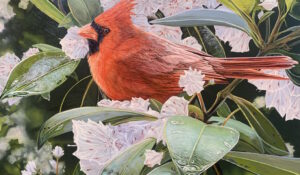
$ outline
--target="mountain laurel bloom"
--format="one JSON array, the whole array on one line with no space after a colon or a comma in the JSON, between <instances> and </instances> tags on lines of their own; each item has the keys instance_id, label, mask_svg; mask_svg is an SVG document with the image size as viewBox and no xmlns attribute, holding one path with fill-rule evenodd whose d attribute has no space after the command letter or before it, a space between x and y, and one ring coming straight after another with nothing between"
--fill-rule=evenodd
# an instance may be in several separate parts
<instances>
[{"instance_id":1,"label":"mountain laurel bloom","mask_svg":"<svg viewBox=\"0 0 300 175\"><path fill-rule=\"evenodd\" d=\"M22 60L25 59L26 59L38 53L39 53L39 49L35 48L31 48L29 49L25 52L23 54Z\"/></svg>"},{"instance_id":2,"label":"mountain laurel bloom","mask_svg":"<svg viewBox=\"0 0 300 175\"><path fill-rule=\"evenodd\" d=\"M165 117L168 117L177 115L184 116L188 116L188 106L189 102L182 97L178 97L175 96L171 97L163 104L161 111L161 115Z\"/></svg>"},{"instance_id":3,"label":"mountain laurel bloom","mask_svg":"<svg viewBox=\"0 0 300 175\"><path fill-rule=\"evenodd\" d=\"M263 7L267 10L269 10L269 11L278 6L278 1L276 0L262 0L260 5Z\"/></svg>"},{"instance_id":4,"label":"mountain laurel bloom","mask_svg":"<svg viewBox=\"0 0 300 175\"><path fill-rule=\"evenodd\" d=\"M189 70L184 70L185 74L180 76L179 85L180 87L185 88L182 90L186 91L189 96L191 96L195 94L195 93L199 93L204 89L203 87L205 83L205 82L203 79L205 75L203 75L201 71L197 71L196 69L193 70L190 66Z\"/></svg>"},{"instance_id":5,"label":"mountain laurel bloom","mask_svg":"<svg viewBox=\"0 0 300 175\"><path fill-rule=\"evenodd\" d=\"M61 148L63 147L57 146L53 149L52 153L53 155L56 159L60 159L64 154L64 150Z\"/></svg>"},{"instance_id":6,"label":"mountain laurel bloom","mask_svg":"<svg viewBox=\"0 0 300 175\"><path fill-rule=\"evenodd\" d=\"M0 31L1 33L4 29L4 26L6 22L12 18L15 14L13 11L13 9L9 4L10 0L1 0L0 5Z\"/></svg>"},{"instance_id":7,"label":"mountain laurel bloom","mask_svg":"<svg viewBox=\"0 0 300 175\"><path fill-rule=\"evenodd\" d=\"M11 71L20 61L20 59L14 54L10 53L6 53L4 56L0 57L0 92L1 94L3 90L6 83L8 79L8 77Z\"/></svg>"},{"instance_id":8,"label":"mountain laurel bloom","mask_svg":"<svg viewBox=\"0 0 300 175\"><path fill-rule=\"evenodd\" d=\"M273 107L277 109L277 110L281 116L285 117L286 120L300 119L300 107L299 109L298 105L300 102L300 87L294 85L292 81L288 80L250 80L252 81L248 81L253 84L260 90L265 90L266 92L265 100L266 102L266 107L269 108ZM277 75L288 78L287 74L284 70L276 71L272 70L274 71L269 70L271 71L266 71L266 73Z\"/></svg>"},{"instance_id":9,"label":"mountain laurel bloom","mask_svg":"<svg viewBox=\"0 0 300 175\"><path fill-rule=\"evenodd\" d=\"M66 54L68 56L72 59L74 59L76 60L84 58L87 54L89 50L88 43L88 41L80 36L78 33L79 29L78 27L72 27L70 28L69 28L66 35L60 42L62 49Z\"/></svg>"},{"instance_id":10,"label":"mountain laurel bloom","mask_svg":"<svg viewBox=\"0 0 300 175\"><path fill-rule=\"evenodd\" d=\"M36 175L37 173L37 169L36 165L34 161L29 161L26 166L24 171L23 169L21 172L22 175Z\"/></svg>"},{"instance_id":11,"label":"mountain laurel bloom","mask_svg":"<svg viewBox=\"0 0 300 175\"><path fill-rule=\"evenodd\" d=\"M145 153L145 159L144 164L147 165L147 166L152 168L153 167L156 165L160 165L161 163L161 161L163 157L163 153L161 152L157 152L153 150L146 150Z\"/></svg>"}]
</instances>

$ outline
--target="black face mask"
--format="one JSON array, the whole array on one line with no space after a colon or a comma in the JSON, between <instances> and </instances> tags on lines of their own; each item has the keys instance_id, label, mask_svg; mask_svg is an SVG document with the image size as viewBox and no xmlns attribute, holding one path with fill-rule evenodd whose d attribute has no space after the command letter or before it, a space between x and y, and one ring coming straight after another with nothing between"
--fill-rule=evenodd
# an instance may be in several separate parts
<instances>
[{"instance_id":1,"label":"black face mask","mask_svg":"<svg viewBox=\"0 0 300 175\"><path fill-rule=\"evenodd\" d=\"M94 21L91 24L92 28L97 32L98 36L97 41L90 39L88 39L89 50L89 54L91 55L99 51L99 48L101 43L103 39L110 31L110 29L99 25Z\"/></svg>"}]
</instances>

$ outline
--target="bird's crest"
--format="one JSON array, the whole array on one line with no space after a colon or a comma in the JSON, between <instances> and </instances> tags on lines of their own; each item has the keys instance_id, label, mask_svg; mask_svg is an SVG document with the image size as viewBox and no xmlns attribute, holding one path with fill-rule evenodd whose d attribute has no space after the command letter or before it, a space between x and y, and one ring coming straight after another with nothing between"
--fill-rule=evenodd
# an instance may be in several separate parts
<instances>
[{"instance_id":1,"label":"bird's crest","mask_svg":"<svg viewBox=\"0 0 300 175\"><path fill-rule=\"evenodd\" d=\"M120 22L125 23L131 24L132 23L131 19L131 15L133 15L132 9L133 9L135 5L136 5L135 0L122 0L114 6L103 13L97 17L95 19L96 22L106 21L106 22L110 21L112 22L116 21L116 20Z\"/></svg>"}]
</instances>

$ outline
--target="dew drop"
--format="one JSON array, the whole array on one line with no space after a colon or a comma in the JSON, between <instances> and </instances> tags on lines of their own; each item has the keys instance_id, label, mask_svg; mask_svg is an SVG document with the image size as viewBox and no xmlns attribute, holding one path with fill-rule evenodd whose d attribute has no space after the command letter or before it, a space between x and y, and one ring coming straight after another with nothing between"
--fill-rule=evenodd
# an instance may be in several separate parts
<instances>
[{"instance_id":1,"label":"dew drop","mask_svg":"<svg viewBox=\"0 0 300 175\"><path fill-rule=\"evenodd\" d=\"M229 148L233 147L230 145L232 144L227 143L229 142L224 141L224 145Z\"/></svg>"},{"instance_id":2,"label":"dew drop","mask_svg":"<svg viewBox=\"0 0 300 175\"><path fill-rule=\"evenodd\" d=\"M171 121L171 124L178 125L183 125L185 123L181 121Z\"/></svg>"}]
</instances>

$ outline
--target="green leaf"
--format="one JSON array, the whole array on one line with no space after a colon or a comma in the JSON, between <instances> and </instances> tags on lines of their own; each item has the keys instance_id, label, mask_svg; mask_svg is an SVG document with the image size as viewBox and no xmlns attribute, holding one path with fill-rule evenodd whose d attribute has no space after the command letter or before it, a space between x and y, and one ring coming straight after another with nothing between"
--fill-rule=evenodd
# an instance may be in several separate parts
<instances>
[{"instance_id":1,"label":"green leaf","mask_svg":"<svg viewBox=\"0 0 300 175\"><path fill-rule=\"evenodd\" d=\"M61 23L64 18L64 14L57 9L54 4L53 4L48 0L31 0L32 3L40 10L48 16L54 20L58 23Z\"/></svg>"},{"instance_id":2,"label":"green leaf","mask_svg":"<svg viewBox=\"0 0 300 175\"><path fill-rule=\"evenodd\" d=\"M279 133L269 120L264 116L262 112L258 109L250 102L246 100L239 97L233 96L231 96L232 100L236 103L242 112L252 128L256 129L255 130L258 134L266 143L284 151L287 152L287 149L283 140ZM268 152L267 148L266 151Z\"/></svg>"},{"instance_id":3,"label":"green leaf","mask_svg":"<svg viewBox=\"0 0 300 175\"><path fill-rule=\"evenodd\" d=\"M194 9L192 10L188 10L182 13L172 16L160 19L157 19L150 22L153 24L157 24L171 26L189 27L200 26L204 26L217 25L231 27L244 31L250 35L251 31L247 23L239 16L233 13L219 10L211 9Z\"/></svg>"},{"instance_id":4,"label":"green leaf","mask_svg":"<svg viewBox=\"0 0 300 175\"><path fill-rule=\"evenodd\" d=\"M145 155L145 150L151 150L156 142L156 140L152 138L148 138L137 144L133 145L129 148L128 149L123 151L120 155L113 159L104 169L102 173L102 175L109 175L113 174L124 175L139 175L142 170L144 166Z\"/></svg>"},{"instance_id":5,"label":"green leaf","mask_svg":"<svg viewBox=\"0 0 300 175\"><path fill-rule=\"evenodd\" d=\"M208 125L198 120L194 119L190 117L184 117L174 116L169 119L165 127L164 132L168 149L174 163L179 169L182 174L198 174L202 173L217 162L237 144L239 138L239 134L236 130L231 128L218 126Z\"/></svg>"},{"instance_id":6,"label":"green leaf","mask_svg":"<svg viewBox=\"0 0 300 175\"><path fill-rule=\"evenodd\" d=\"M273 175L271 174L278 175L299 175L300 173L300 159L284 157L275 156L262 154L251 153L241 152L229 152L223 159L238 166L259 175Z\"/></svg>"},{"instance_id":7,"label":"green leaf","mask_svg":"<svg viewBox=\"0 0 300 175\"><path fill-rule=\"evenodd\" d=\"M196 27L182 28L183 33L187 33L187 37L190 36L192 36L197 39L198 43L201 44L202 47L205 52L216 57L222 57L222 58L226 57L226 55L222 45L220 41L215 35L208 27L204 26L199 26L201 27Z\"/></svg>"},{"instance_id":8,"label":"green leaf","mask_svg":"<svg viewBox=\"0 0 300 175\"><path fill-rule=\"evenodd\" d=\"M162 107L162 103L161 103L158 101L154 99L150 99L149 101L150 103L150 107L151 109L156 111L159 112L160 112Z\"/></svg>"},{"instance_id":9,"label":"green leaf","mask_svg":"<svg viewBox=\"0 0 300 175\"><path fill-rule=\"evenodd\" d=\"M167 163L156 168L146 175L176 175L179 173L177 173L175 165L174 166L173 162L168 162L170 163Z\"/></svg>"},{"instance_id":10,"label":"green leaf","mask_svg":"<svg viewBox=\"0 0 300 175\"><path fill-rule=\"evenodd\" d=\"M289 14L289 15L293 17L294 19L299 20L300 20L300 10L299 12L300 6L300 1L298 0L296 1L295 2L292 6Z\"/></svg>"},{"instance_id":11,"label":"green leaf","mask_svg":"<svg viewBox=\"0 0 300 175\"><path fill-rule=\"evenodd\" d=\"M234 150L239 151L243 151L260 153L264 153L263 143L261 139L255 131L247 125L236 120L231 119L227 121L226 126L237 130L240 134L239 142L238 143L235 147ZM217 117L213 117L208 121L213 122L214 125L221 125L224 123L225 119L226 118Z\"/></svg>"},{"instance_id":12,"label":"green leaf","mask_svg":"<svg viewBox=\"0 0 300 175\"><path fill-rule=\"evenodd\" d=\"M81 108L77 108L59 113L55 115L45 122L41 127L39 132L38 141L38 146L40 147L49 139L62 134L72 131L72 120L83 120L87 121L89 119L98 122L100 121L104 123L110 123L113 125L115 125L132 121L146 120L151 121L157 120L155 117L140 113L124 110L113 109L109 108L97 107L83 107Z\"/></svg>"},{"instance_id":13,"label":"green leaf","mask_svg":"<svg viewBox=\"0 0 300 175\"><path fill-rule=\"evenodd\" d=\"M46 100L49 101L50 101L51 95L50 97L50 92L46 92L48 93L41 94L41 97Z\"/></svg>"},{"instance_id":14,"label":"green leaf","mask_svg":"<svg viewBox=\"0 0 300 175\"><path fill-rule=\"evenodd\" d=\"M217 115L224 118L228 117L231 113L231 111L229 107L225 101L224 104L223 102L219 108L218 106Z\"/></svg>"},{"instance_id":15,"label":"green leaf","mask_svg":"<svg viewBox=\"0 0 300 175\"><path fill-rule=\"evenodd\" d=\"M39 95L50 92L60 85L66 81L68 76L73 73L78 65L79 61L74 61L67 57L64 53L60 52L41 52L22 61L13 69L9 76L7 83L1 96L1 98L20 96L26 96Z\"/></svg>"},{"instance_id":16,"label":"green leaf","mask_svg":"<svg viewBox=\"0 0 300 175\"><path fill-rule=\"evenodd\" d=\"M61 52L63 51L59 48L46 44L40 43L41 44L36 44L32 46L36 48L37 48L42 51L45 52Z\"/></svg>"},{"instance_id":17,"label":"green leaf","mask_svg":"<svg viewBox=\"0 0 300 175\"><path fill-rule=\"evenodd\" d=\"M81 26L82 26L91 22L95 17L99 15L102 11L101 5L99 0L68 0L68 4L71 12L73 16Z\"/></svg>"},{"instance_id":18,"label":"green leaf","mask_svg":"<svg viewBox=\"0 0 300 175\"><path fill-rule=\"evenodd\" d=\"M239 13L237 9L236 8L236 7L241 11L245 12L246 14L250 14L256 6L257 5L259 1L257 0L249 0L245 1L237 0L221 0L218 2L220 2L227 7L232 10L236 12L237 13Z\"/></svg>"},{"instance_id":19,"label":"green leaf","mask_svg":"<svg viewBox=\"0 0 300 175\"><path fill-rule=\"evenodd\" d=\"M71 175L86 175L81 171L80 170L80 165L78 162L77 164L74 170L73 169L73 174Z\"/></svg>"},{"instance_id":20,"label":"green leaf","mask_svg":"<svg viewBox=\"0 0 300 175\"><path fill-rule=\"evenodd\" d=\"M73 26L79 26L78 22L76 20L73 16L72 13L68 13L64 18L61 23L60 22L58 27L63 27L67 29Z\"/></svg>"}]
</instances>

